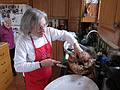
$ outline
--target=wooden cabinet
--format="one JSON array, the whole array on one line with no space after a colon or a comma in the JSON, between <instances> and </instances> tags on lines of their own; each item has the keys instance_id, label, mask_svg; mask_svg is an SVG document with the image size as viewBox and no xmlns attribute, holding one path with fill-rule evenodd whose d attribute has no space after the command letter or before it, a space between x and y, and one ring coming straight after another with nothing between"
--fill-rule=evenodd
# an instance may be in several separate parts
<instances>
[{"instance_id":1,"label":"wooden cabinet","mask_svg":"<svg viewBox=\"0 0 120 90\"><path fill-rule=\"evenodd\" d=\"M69 17L70 19L73 18L77 19L75 18L79 19L80 18L80 14L81 10L80 12L81 8L82 0L74 0L76 1L72 0L69 0Z\"/></svg>"},{"instance_id":2,"label":"wooden cabinet","mask_svg":"<svg viewBox=\"0 0 120 90\"><path fill-rule=\"evenodd\" d=\"M81 12L82 0L74 0L76 1L72 0L69 0L69 13L68 26L69 31L79 32L79 25L80 17L81 13L79 12Z\"/></svg>"},{"instance_id":3,"label":"wooden cabinet","mask_svg":"<svg viewBox=\"0 0 120 90\"><path fill-rule=\"evenodd\" d=\"M13 2L13 0L0 0L0 4L12 4Z\"/></svg>"},{"instance_id":4,"label":"wooden cabinet","mask_svg":"<svg viewBox=\"0 0 120 90\"><path fill-rule=\"evenodd\" d=\"M66 19L68 16L68 0L33 0L33 7L37 8L46 12L47 13L49 18L55 18L62 19Z\"/></svg>"},{"instance_id":5,"label":"wooden cabinet","mask_svg":"<svg viewBox=\"0 0 120 90\"><path fill-rule=\"evenodd\" d=\"M68 17L68 0L51 0L51 10L52 8L51 13L52 17L62 19L67 19Z\"/></svg>"},{"instance_id":6,"label":"wooden cabinet","mask_svg":"<svg viewBox=\"0 0 120 90\"><path fill-rule=\"evenodd\" d=\"M52 58L56 60L57 60L57 41L52 41Z\"/></svg>"},{"instance_id":7,"label":"wooden cabinet","mask_svg":"<svg viewBox=\"0 0 120 90\"><path fill-rule=\"evenodd\" d=\"M57 42L57 60L62 61L64 54L63 43L65 42L61 41L57 41L56 44Z\"/></svg>"},{"instance_id":8,"label":"wooden cabinet","mask_svg":"<svg viewBox=\"0 0 120 90\"><path fill-rule=\"evenodd\" d=\"M61 61L62 62L64 54L63 43L65 42L61 41L53 41L52 44L52 58L58 61ZM51 79L52 80L53 80L59 77L61 72L61 68L59 67L53 66L53 75Z\"/></svg>"},{"instance_id":9,"label":"wooden cabinet","mask_svg":"<svg viewBox=\"0 0 120 90\"><path fill-rule=\"evenodd\" d=\"M119 46L118 45L120 41L120 14L119 9L120 11L120 7L119 3L120 5L120 0L101 0L100 14L99 19L99 26L98 30L100 34L104 37L105 37L107 42L109 41L113 46L115 45Z\"/></svg>"},{"instance_id":10,"label":"wooden cabinet","mask_svg":"<svg viewBox=\"0 0 120 90\"><path fill-rule=\"evenodd\" d=\"M77 19L69 19L68 22L68 27L69 29L68 30L72 32L79 32L79 21L81 20Z\"/></svg>"},{"instance_id":11,"label":"wooden cabinet","mask_svg":"<svg viewBox=\"0 0 120 90\"><path fill-rule=\"evenodd\" d=\"M80 14L81 10L81 8L82 0L74 0L76 1L72 0L33 0L33 7L37 8L44 11L48 14L48 18L59 19L68 19L68 28L71 32L72 31L78 32L79 30L79 24L81 12Z\"/></svg>"},{"instance_id":12,"label":"wooden cabinet","mask_svg":"<svg viewBox=\"0 0 120 90\"><path fill-rule=\"evenodd\" d=\"M92 0L91 1L89 4L85 2L87 1L83 0L82 0L82 4L81 13L81 22L94 22L92 23L97 22L98 18L99 4L100 0L97 1L99 2L94 2L94 4Z\"/></svg>"},{"instance_id":13,"label":"wooden cabinet","mask_svg":"<svg viewBox=\"0 0 120 90\"><path fill-rule=\"evenodd\" d=\"M6 90L6 89L11 82L13 78L12 70L11 66L11 62L9 54L9 48L7 43L2 43L4 42L0 43L0 90Z\"/></svg>"},{"instance_id":14,"label":"wooden cabinet","mask_svg":"<svg viewBox=\"0 0 120 90\"><path fill-rule=\"evenodd\" d=\"M32 5L32 0L13 0L13 3L16 4L25 4Z\"/></svg>"},{"instance_id":15,"label":"wooden cabinet","mask_svg":"<svg viewBox=\"0 0 120 90\"><path fill-rule=\"evenodd\" d=\"M61 41L53 41L52 44L53 50L52 54L52 58L56 59L54 60L62 61L64 54L63 43L65 42Z\"/></svg>"},{"instance_id":16,"label":"wooden cabinet","mask_svg":"<svg viewBox=\"0 0 120 90\"><path fill-rule=\"evenodd\" d=\"M52 16L51 15L50 10L51 12L51 7L50 2L51 4L50 0L33 0L33 7L36 8L37 8L47 13L48 17Z\"/></svg>"},{"instance_id":17,"label":"wooden cabinet","mask_svg":"<svg viewBox=\"0 0 120 90\"><path fill-rule=\"evenodd\" d=\"M0 0L0 3L3 4L25 4L32 5L32 0Z\"/></svg>"}]
</instances>

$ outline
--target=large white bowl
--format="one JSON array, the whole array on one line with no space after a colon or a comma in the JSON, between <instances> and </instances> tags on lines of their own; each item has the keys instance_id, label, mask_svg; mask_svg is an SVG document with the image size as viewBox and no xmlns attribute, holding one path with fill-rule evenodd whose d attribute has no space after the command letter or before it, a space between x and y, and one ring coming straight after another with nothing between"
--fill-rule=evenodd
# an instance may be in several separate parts
<instances>
[{"instance_id":1,"label":"large white bowl","mask_svg":"<svg viewBox=\"0 0 120 90\"><path fill-rule=\"evenodd\" d=\"M44 90L99 90L97 86L94 82L94 81L85 76L77 75L66 75L64 76L63 76L54 80L46 86Z\"/></svg>"}]
</instances>

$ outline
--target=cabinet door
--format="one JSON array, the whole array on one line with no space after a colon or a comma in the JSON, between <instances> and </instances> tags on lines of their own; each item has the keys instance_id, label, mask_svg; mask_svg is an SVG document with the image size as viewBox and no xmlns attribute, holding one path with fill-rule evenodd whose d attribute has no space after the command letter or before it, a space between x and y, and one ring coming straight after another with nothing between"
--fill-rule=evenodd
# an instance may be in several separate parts
<instances>
[{"instance_id":1,"label":"cabinet door","mask_svg":"<svg viewBox=\"0 0 120 90\"><path fill-rule=\"evenodd\" d=\"M33 7L41 10L47 13L49 18L51 16L50 13L50 0L33 0Z\"/></svg>"},{"instance_id":2,"label":"cabinet door","mask_svg":"<svg viewBox=\"0 0 120 90\"><path fill-rule=\"evenodd\" d=\"M117 5L116 18L115 22L120 23L120 0L118 0Z\"/></svg>"},{"instance_id":3,"label":"cabinet door","mask_svg":"<svg viewBox=\"0 0 120 90\"><path fill-rule=\"evenodd\" d=\"M52 44L52 58L59 61L62 61L64 53L63 46L63 41L53 41Z\"/></svg>"},{"instance_id":4,"label":"cabinet door","mask_svg":"<svg viewBox=\"0 0 120 90\"><path fill-rule=\"evenodd\" d=\"M59 18L63 19L67 19L68 15L68 0L51 0L52 1L51 4L52 13L51 11L52 17L56 18L57 18L61 19Z\"/></svg>"},{"instance_id":5,"label":"cabinet door","mask_svg":"<svg viewBox=\"0 0 120 90\"><path fill-rule=\"evenodd\" d=\"M75 32L79 32L79 24L80 18L81 12L80 14L82 5L82 0L69 0L69 13L68 26L69 31Z\"/></svg>"},{"instance_id":6,"label":"cabinet door","mask_svg":"<svg viewBox=\"0 0 120 90\"><path fill-rule=\"evenodd\" d=\"M69 31L74 32L79 32L79 19L69 19L68 22L68 27Z\"/></svg>"},{"instance_id":7,"label":"cabinet door","mask_svg":"<svg viewBox=\"0 0 120 90\"><path fill-rule=\"evenodd\" d=\"M57 60L62 61L64 53L63 42L64 41L57 41Z\"/></svg>"},{"instance_id":8,"label":"cabinet door","mask_svg":"<svg viewBox=\"0 0 120 90\"><path fill-rule=\"evenodd\" d=\"M30 0L13 0L13 3L16 4L30 4Z\"/></svg>"},{"instance_id":9,"label":"cabinet door","mask_svg":"<svg viewBox=\"0 0 120 90\"><path fill-rule=\"evenodd\" d=\"M13 2L13 0L0 0L0 4L12 4Z\"/></svg>"},{"instance_id":10,"label":"cabinet door","mask_svg":"<svg viewBox=\"0 0 120 90\"><path fill-rule=\"evenodd\" d=\"M117 17L116 19L117 13L116 12L119 5L117 5L117 4L119 0L101 0L101 7L99 21L99 33L109 41L111 41L113 44L118 45L118 39L119 35L118 31L116 27L116 23Z\"/></svg>"},{"instance_id":11,"label":"cabinet door","mask_svg":"<svg viewBox=\"0 0 120 90\"><path fill-rule=\"evenodd\" d=\"M101 0L101 4L100 17L100 25L102 25L102 27L106 27L110 29L114 29L113 26L115 20L116 10L117 5L116 7L117 0Z\"/></svg>"},{"instance_id":12,"label":"cabinet door","mask_svg":"<svg viewBox=\"0 0 120 90\"><path fill-rule=\"evenodd\" d=\"M118 40L118 44L120 48L120 0L118 0L117 4L117 8L116 17L115 24L116 22L118 26L117 30L118 34L117 38Z\"/></svg>"},{"instance_id":13,"label":"cabinet door","mask_svg":"<svg viewBox=\"0 0 120 90\"><path fill-rule=\"evenodd\" d=\"M52 41L52 58L56 60L57 60L57 41Z\"/></svg>"},{"instance_id":14,"label":"cabinet door","mask_svg":"<svg viewBox=\"0 0 120 90\"><path fill-rule=\"evenodd\" d=\"M69 0L69 18L78 18L79 19L80 18L80 14L82 5L82 0Z\"/></svg>"},{"instance_id":15,"label":"cabinet door","mask_svg":"<svg viewBox=\"0 0 120 90\"><path fill-rule=\"evenodd\" d=\"M16 4L28 4L28 5L32 6L33 2L32 0L13 0L13 3Z\"/></svg>"}]
</instances>

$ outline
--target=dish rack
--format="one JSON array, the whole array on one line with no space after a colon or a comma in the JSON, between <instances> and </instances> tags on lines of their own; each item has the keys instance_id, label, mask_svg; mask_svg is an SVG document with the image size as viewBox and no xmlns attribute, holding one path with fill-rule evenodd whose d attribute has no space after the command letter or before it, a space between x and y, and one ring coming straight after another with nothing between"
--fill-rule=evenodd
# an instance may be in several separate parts
<instances>
[{"instance_id":1,"label":"dish rack","mask_svg":"<svg viewBox=\"0 0 120 90\"><path fill-rule=\"evenodd\" d=\"M89 53L92 51L93 57L94 58L88 61L90 62L84 63L81 65L80 66L79 62L70 62L68 59L67 61L70 68L75 74L86 75L90 76L88 75L92 74L92 77L95 76L96 72L95 73L96 69L95 71L97 65L96 64L97 60L96 62L98 52L103 51L101 50L105 50L107 52L110 50L117 50L120 48L118 47L110 42L109 42L103 37L98 33L99 32L95 30L91 30L82 41L83 42L79 42L82 44L79 44L82 49ZM73 53L71 49L70 49L71 47L69 43L67 42L64 43L64 48L65 52L70 53L68 54L72 54ZM96 41L91 43L89 43L90 39L92 36L93 35L97 36L93 38L96 38ZM88 42L89 44L88 46ZM80 61L79 59L78 61Z\"/></svg>"}]
</instances>

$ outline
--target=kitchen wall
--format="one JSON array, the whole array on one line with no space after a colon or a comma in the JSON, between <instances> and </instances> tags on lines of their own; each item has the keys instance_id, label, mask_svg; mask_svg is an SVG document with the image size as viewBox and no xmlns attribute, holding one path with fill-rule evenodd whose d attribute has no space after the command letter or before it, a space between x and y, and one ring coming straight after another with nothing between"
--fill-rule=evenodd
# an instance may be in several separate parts
<instances>
[{"instance_id":1,"label":"kitchen wall","mask_svg":"<svg viewBox=\"0 0 120 90\"><path fill-rule=\"evenodd\" d=\"M25 11L29 8L31 8L31 6L24 4L0 4L0 20L2 24L2 17L7 16L9 16L11 18L12 22L12 26L15 28L17 25L19 27L21 19L22 16Z\"/></svg>"},{"instance_id":2,"label":"kitchen wall","mask_svg":"<svg viewBox=\"0 0 120 90\"><path fill-rule=\"evenodd\" d=\"M2 26L3 18L3 17L7 17L6 16L11 18L12 22L12 26L14 34L15 40L16 41L19 34L20 34L19 31L19 30L21 19L25 11L29 8L31 8L31 6L24 4L0 4L0 22Z\"/></svg>"}]
</instances>

